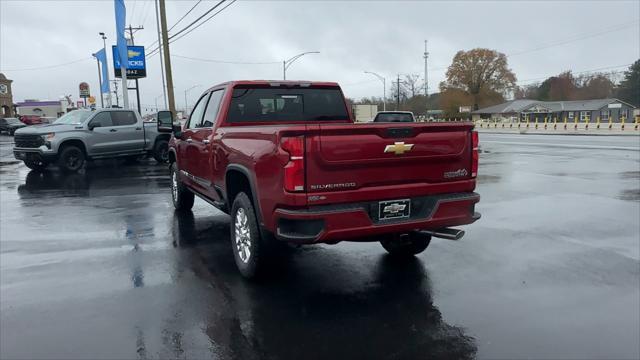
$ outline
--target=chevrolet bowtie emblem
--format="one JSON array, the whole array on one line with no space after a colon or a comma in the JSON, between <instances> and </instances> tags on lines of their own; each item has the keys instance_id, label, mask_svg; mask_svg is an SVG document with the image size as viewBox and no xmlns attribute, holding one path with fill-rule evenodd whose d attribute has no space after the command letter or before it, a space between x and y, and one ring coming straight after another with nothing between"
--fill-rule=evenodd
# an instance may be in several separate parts
<instances>
[{"instance_id":1,"label":"chevrolet bowtie emblem","mask_svg":"<svg viewBox=\"0 0 640 360\"><path fill-rule=\"evenodd\" d=\"M384 150L384 153L394 153L397 155L401 155L411 150L414 145L412 144L406 144L403 142L396 142L392 145L387 145Z\"/></svg>"}]
</instances>

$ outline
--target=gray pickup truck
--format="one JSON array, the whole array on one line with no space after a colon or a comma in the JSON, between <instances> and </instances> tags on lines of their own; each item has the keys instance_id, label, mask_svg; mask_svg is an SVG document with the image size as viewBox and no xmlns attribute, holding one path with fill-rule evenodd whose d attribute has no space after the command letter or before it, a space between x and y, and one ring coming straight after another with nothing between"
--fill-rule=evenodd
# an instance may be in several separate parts
<instances>
[{"instance_id":1,"label":"gray pickup truck","mask_svg":"<svg viewBox=\"0 0 640 360\"><path fill-rule=\"evenodd\" d=\"M168 158L168 142L171 134L160 134L157 130L157 124L153 122L144 122L138 113L130 110L116 109L102 109L97 111L81 110L74 110L64 115L51 124L32 126L17 130L14 135L15 146L13 150L15 158L24 162L27 167L37 170L43 169L50 164L55 163L64 170L74 172L80 170L87 160L118 157L137 158L144 155L151 155L159 162L166 162Z\"/></svg>"}]
</instances>

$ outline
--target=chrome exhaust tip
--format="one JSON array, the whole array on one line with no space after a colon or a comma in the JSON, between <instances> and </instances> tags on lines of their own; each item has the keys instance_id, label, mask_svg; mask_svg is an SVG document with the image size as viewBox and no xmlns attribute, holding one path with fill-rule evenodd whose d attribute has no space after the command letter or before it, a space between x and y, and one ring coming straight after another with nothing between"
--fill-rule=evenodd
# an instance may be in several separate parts
<instances>
[{"instance_id":1,"label":"chrome exhaust tip","mask_svg":"<svg viewBox=\"0 0 640 360\"><path fill-rule=\"evenodd\" d=\"M424 234L431 235L429 236L450 240L458 240L462 238L465 234L464 230L455 229L451 228L440 228L442 229L430 230L421 230L420 232Z\"/></svg>"}]
</instances>

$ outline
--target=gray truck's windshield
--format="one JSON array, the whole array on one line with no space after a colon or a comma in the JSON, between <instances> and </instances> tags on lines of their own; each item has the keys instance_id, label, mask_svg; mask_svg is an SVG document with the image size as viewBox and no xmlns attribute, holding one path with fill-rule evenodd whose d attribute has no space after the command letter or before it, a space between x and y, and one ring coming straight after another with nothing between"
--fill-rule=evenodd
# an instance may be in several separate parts
<instances>
[{"instance_id":1,"label":"gray truck's windshield","mask_svg":"<svg viewBox=\"0 0 640 360\"><path fill-rule=\"evenodd\" d=\"M86 110L75 110L70 112L69 112L64 115L55 121L54 124L65 124L69 125L82 124L93 112Z\"/></svg>"}]
</instances>

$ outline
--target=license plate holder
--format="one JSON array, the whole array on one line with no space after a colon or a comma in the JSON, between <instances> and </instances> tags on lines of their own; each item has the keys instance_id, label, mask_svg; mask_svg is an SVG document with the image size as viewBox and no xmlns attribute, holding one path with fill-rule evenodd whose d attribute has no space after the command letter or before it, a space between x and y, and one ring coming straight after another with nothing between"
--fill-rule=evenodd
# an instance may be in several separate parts
<instances>
[{"instance_id":1,"label":"license plate holder","mask_svg":"<svg viewBox=\"0 0 640 360\"><path fill-rule=\"evenodd\" d=\"M400 200L379 201L378 211L379 209L378 217L380 221L389 220L409 218L411 214L411 199L398 199Z\"/></svg>"}]
</instances>

